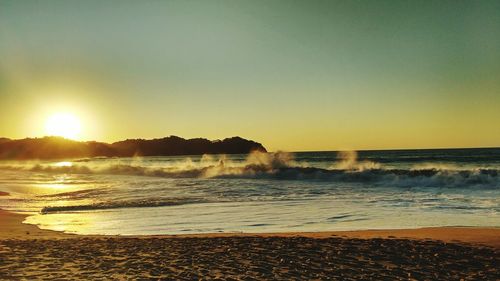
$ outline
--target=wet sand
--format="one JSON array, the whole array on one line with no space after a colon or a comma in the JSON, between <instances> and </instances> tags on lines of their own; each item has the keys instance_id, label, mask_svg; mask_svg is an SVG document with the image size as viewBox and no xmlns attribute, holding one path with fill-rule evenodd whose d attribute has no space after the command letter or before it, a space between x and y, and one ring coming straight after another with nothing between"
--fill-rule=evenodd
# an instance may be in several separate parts
<instances>
[{"instance_id":1,"label":"wet sand","mask_svg":"<svg viewBox=\"0 0 500 281\"><path fill-rule=\"evenodd\" d=\"M36 226L21 224L25 216L0 211L0 280L34 279L49 280L61 278L90 280L109 279L133 279L141 277L146 279L213 280L351 280L500 280L500 228L432 228L409 230L385 230L305 233L253 234L208 234L198 235L121 237L115 236L79 236L38 229Z\"/></svg>"}]
</instances>

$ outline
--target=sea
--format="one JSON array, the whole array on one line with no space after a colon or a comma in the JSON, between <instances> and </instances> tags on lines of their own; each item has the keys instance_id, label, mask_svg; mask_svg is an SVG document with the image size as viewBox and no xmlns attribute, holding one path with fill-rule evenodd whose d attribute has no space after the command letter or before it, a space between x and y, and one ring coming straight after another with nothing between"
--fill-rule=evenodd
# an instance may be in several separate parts
<instances>
[{"instance_id":1,"label":"sea","mask_svg":"<svg viewBox=\"0 0 500 281\"><path fill-rule=\"evenodd\" d=\"M53 161L0 161L0 208L28 215L23 223L36 225L40 228L79 234L134 235L189 234L200 233L228 233L297 232L377 229L393 229L450 226L471 227L500 227L500 149L495 148L479 149L452 149L320 152L284 152L266 153L258 152L242 155L204 155L196 156L68 159Z\"/></svg>"}]
</instances>

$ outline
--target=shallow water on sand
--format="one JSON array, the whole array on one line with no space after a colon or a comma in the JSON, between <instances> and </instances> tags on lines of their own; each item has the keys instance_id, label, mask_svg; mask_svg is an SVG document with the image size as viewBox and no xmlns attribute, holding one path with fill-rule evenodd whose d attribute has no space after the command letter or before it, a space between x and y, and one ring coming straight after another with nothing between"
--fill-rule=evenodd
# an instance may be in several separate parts
<instances>
[{"instance_id":1,"label":"shallow water on sand","mask_svg":"<svg viewBox=\"0 0 500 281\"><path fill-rule=\"evenodd\" d=\"M82 234L120 234L124 235L226 232L270 232L348 230L386 228L410 228L434 226L500 226L500 149L484 149L460 150L424 150L353 152L265 153L255 153L248 155L70 159L63 161L0 161L0 192L8 192L9 196L0 196L0 208L32 214L24 222L38 225L42 228Z\"/></svg>"}]
</instances>

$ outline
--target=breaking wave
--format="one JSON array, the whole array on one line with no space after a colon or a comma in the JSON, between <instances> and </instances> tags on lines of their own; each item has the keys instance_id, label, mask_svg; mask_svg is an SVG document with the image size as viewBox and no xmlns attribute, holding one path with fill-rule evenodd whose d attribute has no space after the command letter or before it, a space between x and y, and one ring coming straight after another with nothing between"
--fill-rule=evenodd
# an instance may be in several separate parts
<instances>
[{"instance_id":1,"label":"breaking wave","mask_svg":"<svg viewBox=\"0 0 500 281\"><path fill-rule=\"evenodd\" d=\"M202 199L184 198L170 198L172 199L144 200L121 201L111 202L102 202L93 204L85 205L61 206L48 206L41 209L40 213L45 214L65 212L90 211L99 210L115 209L126 208L135 208L154 207L173 206L190 204L201 203L207 203L208 201Z\"/></svg>"},{"instance_id":2,"label":"breaking wave","mask_svg":"<svg viewBox=\"0 0 500 281\"><path fill-rule=\"evenodd\" d=\"M52 173L81 174L127 175L172 178L226 178L296 180L317 180L347 182L357 182L375 185L381 185L401 187L467 187L500 188L500 170L488 168L463 169L450 166L431 164L420 164L408 169L387 168L378 163L367 160L358 161L356 152L345 152L339 154L339 159L328 168L320 168L311 166L304 162L298 162L294 160L293 154L284 152L270 153L253 152L243 161L233 161L224 156L217 159L208 155L203 156L199 161L193 161L189 159L172 163L161 167L154 166L126 164L111 164L93 166L84 162L75 162L67 165L37 164L30 166L2 166L3 169L12 169Z\"/></svg>"}]
</instances>

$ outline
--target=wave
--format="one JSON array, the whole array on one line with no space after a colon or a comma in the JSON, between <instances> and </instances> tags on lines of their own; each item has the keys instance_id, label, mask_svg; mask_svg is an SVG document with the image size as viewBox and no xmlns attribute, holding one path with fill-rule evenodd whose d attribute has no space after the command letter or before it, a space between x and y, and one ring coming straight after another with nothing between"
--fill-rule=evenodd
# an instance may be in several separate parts
<instances>
[{"instance_id":1,"label":"wave","mask_svg":"<svg viewBox=\"0 0 500 281\"><path fill-rule=\"evenodd\" d=\"M398 169L383 169L351 170L307 168L288 167L290 168L280 168L272 171L264 172L252 169L248 173L219 175L220 178L255 178L253 177L270 179L293 180L324 180L340 182L357 182L378 185L402 187L482 187L500 188L499 170L489 169L459 170L445 170L433 168L429 169L410 170Z\"/></svg>"},{"instance_id":2,"label":"wave","mask_svg":"<svg viewBox=\"0 0 500 281\"><path fill-rule=\"evenodd\" d=\"M65 212L90 211L111 209L132 208L159 207L168 206L173 206L190 204L201 203L206 203L209 202L203 199L183 198L173 198L169 199L147 200L118 201L112 202L103 202L86 205L58 206L48 206L41 209L40 214L47 214Z\"/></svg>"},{"instance_id":3,"label":"wave","mask_svg":"<svg viewBox=\"0 0 500 281\"><path fill-rule=\"evenodd\" d=\"M487 168L460 169L455 167L432 164L420 164L408 169L385 168L379 163L372 162L367 160L358 161L356 152L348 152L339 154L340 158L328 168L319 168L295 161L292 154L283 152L273 153L264 153L256 152L250 154L245 161L239 162L232 161L224 156L216 159L211 156L204 156L198 163L189 159L162 167L156 167L121 164L109 164L97 166L92 166L84 164L59 165L37 164L33 166L2 166L3 169L17 169L38 172L76 174L91 174L124 175L175 178L228 178L251 179L302 180L316 180L346 182L356 182L377 185L401 187L467 187L500 188L500 170Z\"/></svg>"},{"instance_id":4,"label":"wave","mask_svg":"<svg viewBox=\"0 0 500 281\"><path fill-rule=\"evenodd\" d=\"M85 189L67 192L43 195L37 196L40 198L56 198L61 200L64 199L68 198L75 199L82 199L95 196L101 195L110 192L103 188L95 188L91 189Z\"/></svg>"}]
</instances>

